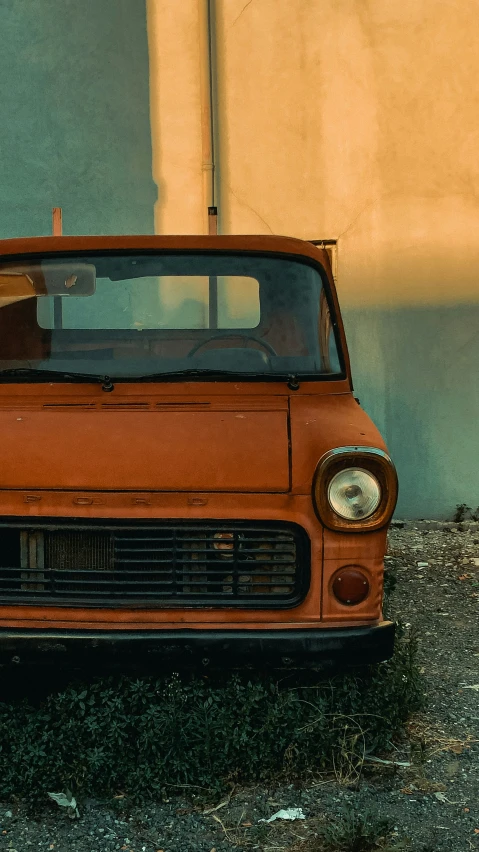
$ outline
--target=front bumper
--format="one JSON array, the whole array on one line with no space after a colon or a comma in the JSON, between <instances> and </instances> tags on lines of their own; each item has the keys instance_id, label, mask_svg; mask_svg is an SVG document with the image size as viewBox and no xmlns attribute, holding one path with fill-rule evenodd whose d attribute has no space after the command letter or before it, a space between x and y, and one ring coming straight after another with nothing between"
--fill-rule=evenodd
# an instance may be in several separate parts
<instances>
[{"instance_id":1,"label":"front bumper","mask_svg":"<svg viewBox=\"0 0 479 852\"><path fill-rule=\"evenodd\" d=\"M394 622L384 621L376 625L341 628L266 629L262 630L234 629L197 629L120 631L16 629L0 628L0 664L33 663L57 664L59 660L66 665L90 663L105 664L125 668L131 665L160 670L174 663L183 667L207 665L224 669L245 665L259 669L266 667L317 668L334 666L343 667L376 663L389 659L393 655L395 626Z\"/></svg>"}]
</instances>

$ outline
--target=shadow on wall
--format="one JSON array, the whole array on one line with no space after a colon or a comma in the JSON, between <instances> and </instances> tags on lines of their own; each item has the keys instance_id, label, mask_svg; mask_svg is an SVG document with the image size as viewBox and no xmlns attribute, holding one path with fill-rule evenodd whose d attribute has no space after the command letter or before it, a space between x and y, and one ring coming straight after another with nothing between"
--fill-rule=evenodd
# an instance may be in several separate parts
<instances>
[{"instance_id":1,"label":"shadow on wall","mask_svg":"<svg viewBox=\"0 0 479 852\"><path fill-rule=\"evenodd\" d=\"M2 190L0 238L51 233L51 207L63 206L66 233L154 233L153 208L158 193L152 179L151 142L149 111L149 76L145 1L135 0L42 0L41 4L27 0L9 0L0 4L0 30L2 34L2 49L0 53L0 96L3 120L0 125L0 183Z\"/></svg>"},{"instance_id":2,"label":"shadow on wall","mask_svg":"<svg viewBox=\"0 0 479 852\"><path fill-rule=\"evenodd\" d=\"M382 431L398 470L401 490L396 517L451 519L456 505L462 503L475 507L479 504L479 479L477 469L479 445L479 303L449 306L384 309L343 309L351 357L355 391L362 405Z\"/></svg>"}]
</instances>

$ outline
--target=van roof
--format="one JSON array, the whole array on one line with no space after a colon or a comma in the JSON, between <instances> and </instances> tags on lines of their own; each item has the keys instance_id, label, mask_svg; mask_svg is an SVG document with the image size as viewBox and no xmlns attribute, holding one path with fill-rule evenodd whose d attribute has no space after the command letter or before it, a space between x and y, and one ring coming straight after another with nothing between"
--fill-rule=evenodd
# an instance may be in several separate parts
<instances>
[{"instance_id":1,"label":"van roof","mask_svg":"<svg viewBox=\"0 0 479 852\"><path fill-rule=\"evenodd\" d=\"M51 236L29 237L0 240L0 256L24 254L52 253L70 251L152 250L219 250L275 252L305 256L318 260L327 258L325 250L301 239L272 235L138 235L93 236Z\"/></svg>"}]
</instances>

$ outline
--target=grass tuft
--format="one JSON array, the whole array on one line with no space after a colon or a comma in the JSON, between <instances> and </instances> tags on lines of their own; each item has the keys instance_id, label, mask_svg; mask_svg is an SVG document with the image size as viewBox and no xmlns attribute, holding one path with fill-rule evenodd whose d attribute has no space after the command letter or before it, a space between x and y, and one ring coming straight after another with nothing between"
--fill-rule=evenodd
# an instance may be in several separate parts
<instances>
[{"instance_id":1,"label":"grass tuft","mask_svg":"<svg viewBox=\"0 0 479 852\"><path fill-rule=\"evenodd\" d=\"M372 812L357 813L353 810L344 813L327 825L323 830L321 837L321 852L362 852L374 852L374 850L393 850L388 841L392 828L391 822L387 819L382 818Z\"/></svg>"}]
</instances>

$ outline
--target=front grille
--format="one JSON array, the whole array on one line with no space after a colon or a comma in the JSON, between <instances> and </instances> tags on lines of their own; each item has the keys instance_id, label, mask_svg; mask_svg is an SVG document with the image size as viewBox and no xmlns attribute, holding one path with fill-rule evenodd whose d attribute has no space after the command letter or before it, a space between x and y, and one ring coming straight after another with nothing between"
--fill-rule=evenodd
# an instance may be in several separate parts
<instances>
[{"instance_id":1,"label":"front grille","mask_svg":"<svg viewBox=\"0 0 479 852\"><path fill-rule=\"evenodd\" d=\"M217 606L276 607L297 605L304 596L309 585L309 540L304 529L294 524L275 522L260 523L209 521L205 523L158 522L141 525L126 523L122 526L53 526L49 523L30 530L0 526L0 601L39 604L141 606L156 607L189 606Z\"/></svg>"}]
</instances>

